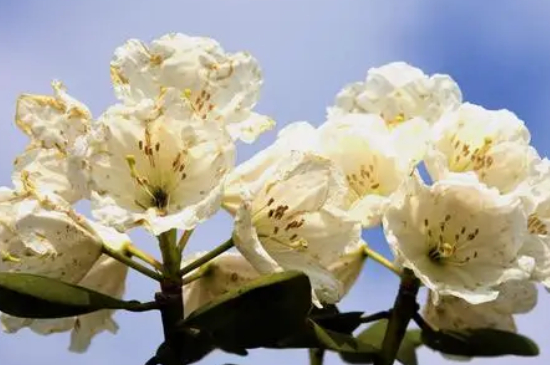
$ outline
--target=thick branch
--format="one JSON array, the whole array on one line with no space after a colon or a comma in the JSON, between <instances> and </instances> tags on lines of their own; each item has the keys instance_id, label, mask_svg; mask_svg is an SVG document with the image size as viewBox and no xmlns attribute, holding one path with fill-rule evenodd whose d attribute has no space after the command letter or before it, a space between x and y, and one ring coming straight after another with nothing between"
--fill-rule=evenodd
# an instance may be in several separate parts
<instances>
[{"instance_id":1,"label":"thick branch","mask_svg":"<svg viewBox=\"0 0 550 365\"><path fill-rule=\"evenodd\" d=\"M310 348L309 351L310 365L323 365L324 360L325 350L324 349L314 348Z\"/></svg>"},{"instance_id":2,"label":"thick branch","mask_svg":"<svg viewBox=\"0 0 550 365\"><path fill-rule=\"evenodd\" d=\"M161 283L161 293L157 293L156 300L160 305L165 341L170 351L166 351L174 358L160 360L167 364L177 363L180 356L177 350L183 347L181 339L176 333L176 324L183 320L184 316L182 285L182 280L179 274L179 268L181 264L181 253L176 242L176 231L172 230L162 234L158 237L160 248L162 253L164 277Z\"/></svg>"},{"instance_id":3,"label":"thick branch","mask_svg":"<svg viewBox=\"0 0 550 365\"><path fill-rule=\"evenodd\" d=\"M416 299L420 286L420 282L415 276L412 271L408 269L404 269L401 277L401 281L398 293L392 310L390 316L386 332L384 338L380 355L376 360L375 365L392 365L394 362L410 321L418 310L418 306Z\"/></svg>"}]
</instances>

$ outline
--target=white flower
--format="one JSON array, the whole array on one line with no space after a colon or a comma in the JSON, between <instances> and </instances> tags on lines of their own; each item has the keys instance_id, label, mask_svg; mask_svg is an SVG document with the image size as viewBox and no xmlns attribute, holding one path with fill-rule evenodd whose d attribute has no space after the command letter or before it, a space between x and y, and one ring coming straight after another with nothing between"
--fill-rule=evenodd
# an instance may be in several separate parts
<instances>
[{"instance_id":1,"label":"white flower","mask_svg":"<svg viewBox=\"0 0 550 365\"><path fill-rule=\"evenodd\" d=\"M237 253L224 253L206 264L206 265L192 272L194 273L198 270L207 270L201 278L188 284L183 287L184 295L184 308L186 316L195 310L210 302L219 296L229 291L240 287L261 276L244 257ZM191 256L191 257L184 259L185 264L190 263L205 253L203 252Z\"/></svg>"},{"instance_id":2,"label":"white flower","mask_svg":"<svg viewBox=\"0 0 550 365\"><path fill-rule=\"evenodd\" d=\"M108 245L115 250L123 250L130 241L128 237L112 229L87 220L73 211L56 205L51 200L40 200L28 195L22 196L8 189L0 189L0 271L29 273L41 275L90 288L112 296L122 296L127 267L107 257L101 256L102 244ZM112 329L109 311L100 311L93 314L71 318L40 320L13 317L2 313L1 320L5 332L13 333L24 327L30 327L33 331L43 334L65 331L74 328L71 348L76 351L84 351L92 336L103 329Z\"/></svg>"},{"instance_id":3,"label":"white flower","mask_svg":"<svg viewBox=\"0 0 550 365\"><path fill-rule=\"evenodd\" d=\"M350 191L350 214L362 223L365 228L372 227L378 225L392 195L414 170L415 161L410 159L400 148L405 145L389 132L383 121L375 115L355 114L350 114L324 124L319 129L319 145L320 153L335 163L344 172ZM307 130L302 133L304 139L316 132ZM423 155L424 144L417 144L418 149L423 151L416 155ZM412 144L408 144L409 150L412 154Z\"/></svg>"},{"instance_id":4,"label":"white flower","mask_svg":"<svg viewBox=\"0 0 550 365\"><path fill-rule=\"evenodd\" d=\"M508 193L514 190L531 172L534 164L539 158L537 152L529 145L530 135L523 122L512 113L506 110L487 110L473 104L464 104L457 110L444 115L440 121L434 126L433 137L433 144L429 150L425 159L426 166L433 180L438 180L448 178L473 178L498 189L503 193Z\"/></svg>"},{"instance_id":5,"label":"white flower","mask_svg":"<svg viewBox=\"0 0 550 365\"><path fill-rule=\"evenodd\" d=\"M532 274L531 279L542 283L548 289L550 289L550 180L550 161L545 158L535 165L533 174L527 179L516 189L515 194L521 198L526 208L528 215L528 219L527 223L528 233L525 243L520 252L524 255L531 257L535 259L535 268Z\"/></svg>"},{"instance_id":6,"label":"white flower","mask_svg":"<svg viewBox=\"0 0 550 365\"><path fill-rule=\"evenodd\" d=\"M43 335L71 331L71 341L69 349L74 352L82 353L87 350L94 336L104 331L116 333L119 327L112 318L114 310L102 310L79 316L54 319L30 319L13 317L3 314L1 320L5 332L14 333L27 326L34 332ZM124 294L126 278L128 270L127 266L107 256L101 256L83 279L75 284L103 293L112 297L121 298Z\"/></svg>"},{"instance_id":7,"label":"white flower","mask_svg":"<svg viewBox=\"0 0 550 365\"><path fill-rule=\"evenodd\" d=\"M111 74L117 97L126 103L138 103L143 99L155 99L163 87L173 87L184 93L191 102L193 109L199 118L215 120L226 125L231 135L246 142L253 142L258 135L274 127L274 122L269 118L251 111L257 102L262 81L261 72L256 60L246 52L231 54L225 53L219 44L213 39L201 37L193 37L182 34L167 34L147 45L138 40L133 39L117 49L111 65Z\"/></svg>"},{"instance_id":8,"label":"white flower","mask_svg":"<svg viewBox=\"0 0 550 365\"><path fill-rule=\"evenodd\" d=\"M424 312L425 319L432 325L439 329L451 330L478 329L488 328L511 332L516 332L517 330L513 316L515 314L526 313L533 309L536 305L538 292L536 287L532 282L521 280L512 280L502 284L496 289L499 293L498 297L493 301L475 305L470 304L462 299L451 296L441 296L437 306L429 295Z\"/></svg>"},{"instance_id":9,"label":"white flower","mask_svg":"<svg viewBox=\"0 0 550 365\"><path fill-rule=\"evenodd\" d=\"M142 225L156 235L173 228L190 229L216 212L220 204L223 180L234 164L234 145L228 134L213 121L198 119L191 109L187 100L179 98L179 91L166 88L156 100L144 99L137 105L114 105L97 122L90 145L91 151L91 176L93 184L93 215L104 224L112 226L122 231L137 225Z\"/></svg>"},{"instance_id":10,"label":"white flower","mask_svg":"<svg viewBox=\"0 0 550 365\"><path fill-rule=\"evenodd\" d=\"M301 270L309 276L316 298L324 302L331 303L337 302L343 295L342 285L333 274L328 271L327 266L341 256L347 246L360 240L360 224L350 218L345 211L346 199L348 192L344 178L338 169L328 160L310 152L290 151L281 154L281 143L276 143L239 167L232 173L225 198L227 202L226 209L235 215L234 239L237 248L261 274L284 270ZM270 153L276 156L267 157Z\"/></svg>"},{"instance_id":11,"label":"white flower","mask_svg":"<svg viewBox=\"0 0 550 365\"><path fill-rule=\"evenodd\" d=\"M343 289L342 292L344 297L349 292L358 278L368 257L365 250L366 244L363 240L351 244L346 247L343 254L335 261L327 265L327 269L335 276L342 285Z\"/></svg>"},{"instance_id":12,"label":"white flower","mask_svg":"<svg viewBox=\"0 0 550 365\"><path fill-rule=\"evenodd\" d=\"M386 238L393 252L404 265L413 270L416 275L429 289L433 290L436 300L439 295L453 295L461 298L472 304L477 304L495 299L499 293L494 286L511 279L525 279L532 268L532 260L524 257L518 257L518 253L526 237L526 215L519 199L509 196L502 196L495 190L473 181L451 180L440 181L429 187L424 185L414 177L409 183L403 185L401 194L395 196L383 220Z\"/></svg>"},{"instance_id":13,"label":"white flower","mask_svg":"<svg viewBox=\"0 0 550 365\"><path fill-rule=\"evenodd\" d=\"M77 282L85 275L100 256L102 247L102 241L84 218L71 211L52 205L47 201L42 201L29 197L23 197L7 191L0 202L0 254L2 258L0 262L0 271L17 272L25 272L43 275L69 282Z\"/></svg>"},{"instance_id":14,"label":"white flower","mask_svg":"<svg viewBox=\"0 0 550 365\"><path fill-rule=\"evenodd\" d=\"M36 193L45 197L57 194L68 202L73 203L89 195L87 173L88 169L87 162L81 154L79 149L88 130L91 117L90 113L86 106L69 96L61 82L53 82L54 96L24 94L18 98L16 110L16 124L25 133L31 137L31 142L24 153L16 159L14 172L12 176L16 189L24 191L24 185L29 184L35 187Z\"/></svg>"},{"instance_id":15,"label":"white flower","mask_svg":"<svg viewBox=\"0 0 550 365\"><path fill-rule=\"evenodd\" d=\"M201 307L215 299L219 296L231 290L237 289L260 277L260 273L240 254L236 253L224 253L197 270L206 270L205 274L199 279L184 286L184 307L186 316L195 310ZM349 291L359 275L367 257L365 253L365 242L359 241L345 248L343 255L333 262L327 265L327 269L333 274L342 285L344 295ZM205 253L198 253L184 260L188 264Z\"/></svg>"},{"instance_id":16,"label":"white flower","mask_svg":"<svg viewBox=\"0 0 550 365\"><path fill-rule=\"evenodd\" d=\"M388 125L395 126L416 118L423 119L431 123L436 122L444 112L455 109L462 103L462 96L457 84L447 75L436 74L429 77L419 69L402 62L393 62L378 68L370 68L365 82L357 82L347 86L337 94L335 105L328 110L329 118L346 113L357 113L376 114L382 117Z\"/></svg>"}]
</instances>

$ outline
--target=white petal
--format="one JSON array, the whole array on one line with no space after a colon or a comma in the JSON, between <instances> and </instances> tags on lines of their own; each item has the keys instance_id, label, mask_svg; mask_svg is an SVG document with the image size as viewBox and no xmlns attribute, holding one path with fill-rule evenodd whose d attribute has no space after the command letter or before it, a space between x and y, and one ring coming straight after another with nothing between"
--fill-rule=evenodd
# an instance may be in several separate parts
<instances>
[{"instance_id":1,"label":"white petal","mask_svg":"<svg viewBox=\"0 0 550 365\"><path fill-rule=\"evenodd\" d=\"M186 102L178 99L174 88L166 91L155 103L145 100L138 106L115 106L106 113L99 122L99 131L95 134L97 139L92 145L92 179L97 192L92 195L94 216L105 224L124 230L136 225L142 225L156 234L172 228L190 229L210 216L219 208L224 178L234 164L234 146L227 133L214 122L198 120L192 115Z\"/></svg>"},{"instance_id":2,"label":"white petal","mask_svg":"<svg viewBox=\"0 0 550 365\"><path fill-rule=\"evenodd\" d=\"M397 124L407 120L419 117L431 123L436 122L444 112L455 109L459 106L462 100L461 92L456 84L449 76L437 74L429 77L419 69L402 62L394 62L378 68L370 68L365 82L353 83L344 88L336 97L335 106L329 109L329 116L348 113L373 113L382 116L388 124Z\"/></svg>"},{"instance_id":3,"label":"white petal","mask_svg":"<svg viewBox=\"0 0 550 365\"><path fill-rule=\"evenodd\" d=\"M102 256L82 281L80 281L79 285L119 299L123 296L125 289L125 285L128 267L109 257ZM78 316L75 321L71 336L70 351L82 353L87 350L94 336L104 331L108 331L112 333L116 333L118 329L118 325L112 320L113 310L103 310L85 315Z\"/></svg>"},{"instance_id":4,"label":"white petal","mask_svg":"<svg viewBox=\"0 0 550 365\"><path fill-rule=\"evenodd\" d=\"M262 81L261 72L256 60L246 52L231 54L225 53L219 44L211 38L193 37L182 34L168 34L152 42L149 46L137 40L131 40L116 50L111 66L111 73L117 97L127 103L139 102L142 98L156 98L163 87L175 88L186 94L198 116L219 121L230 127L230 134L249 143L264 131L272 128L273 123L269 118L256 114L251 111L257 102Z\"/></svg>"},{"instance_id":5,"label":"white petal","mask_svg":"<svg viewBox=\"0 0 550 365\"><path fill-rule=\"evenodd\" d=\"M434 128L433 137L434 142L426 157L426 166L431 177L435 180L448 178L452 173L475 173L479 180L491 187L495 187L504 193L510 192L514 189L531 173L533 166L539 159L538 155L534 149L528 145L530 138L529 132L522 121L509 111L505 110L486 110L481 107L470 104L464 104L458 110L445 114L441 120Z\"/></svg>"},{"instance_id":6,"label":"white petal","mask_svg":"<svg viewBox=\"0 0 550 365\"><path fill-rule=\"evenodd\" d=\"M241 206L236 215L235 231L234 236L237 247L259 272L264 273L282 270L301 270L310 277L317 300L333 303L341 298L343 293L341 283L325 268L343 255L346 247L360 240L360 225L341 209L348 191L340 172L326 159L311 153L306 153L295 150L279 157L272 169L268 168L261 179L248 185L254 185L256 191L245 190L247 185L241 185ZM246 176L242 181L248 181Z\"/></svg>"},{"instance_id":7,"label":"white petal","mask_svg":"<svg viewBox=\"0 0 550 365\"><path fill-rule=\"evenodd\" d=\"M89 180L87 164L83 159L76 156L69 155L56 149L33 148L26 151L16 159L12 179L16 188L21 191L24 191L31 187L34 193L44 198L54 195L58 195L69 203L74 203L89 196Z\"/></svg>"},{"instance_id":8,"label":"white petal","mask_svg":"<svg viewBox=\"0 0 550 365\"><path fill-rule=\"evenodd\" d=\"M526 281L508 281L497 288L499 295L497 299L493 301L476 305L472 305L465 301L459 298L448 296L441 297L439 304L435 305L432 299L428 298L424 312L425 317L428 322L438 328L443 329L458 330L470 328L490 328L513 332L516 332L516 326L513 318L513 314L525 313L533 309L536 304L538 291L533 283Z\"/></svg>"},{"instance_id":9,"label":"white petal","mask_svg":"<svg viewBox=\"0 0 550 365\"><path fill-rule=\"evenodd\" d=\"M512 332L516 332L516 326L512 314L498 311L495 307L494 302L489 302L476 305L473 305L459 298L451 296L443 296L437 305L434 304L432 298L428 298L424 312L425 319L431 324L440 329L453 330L458 330L474 328L489 328Z\"/></svg>"},{"instance_id":10,"label":"white petal","mask_svg":"<svg viewBox=\"0 0 550 365\"><path fill-rule=\"evenodd\" d=\"M494 300L498 293L492 287L506 280L526 278L528 274L524 270L518 254L526 234L526 217L519 200L510 196L500 196L496 190L490 190L475 182L455 180L439 181L431 187L424 186L416 179L412 179L394 199L384 218L384 225L386 237L394 253L400 256L405 266L411 268L427 287L433 290L436 294L458 296L473 304Z\"/></svg>"},{"instance_id":11,"label":"white petal","mask_svg":"<svg viewBox=\"0 0 550 365\"><path fill-rule=\"evenodd\" d=\"M322 303L326 303L330 304L337 303L343 297L344 293L343 284L338 280L336 276L314 259L307 255L304 255L299 252L289 250L285 251L270 251L271 256L286 270L294 270L301 271L307 275L311 283L313 290L313 301L318 307Z\"/></svg>"},{"instance_id":12,"label":"white petal","mask_svg":"<svg viewBox=\"0 0 550 365\"><path fill-rule=\"evenodd\" d=\"M354 202L350 208L349 213L352 218L360 222L365 229L378 226L381 222L383 215L389 204L389 199L390 198L378 195L368 195Z\"/></svg>"},{"instance_id":13,"label":"white petal","mask_svg":"<svg viewBox=\"0 0 550 365\"><path fill-rule=\"evenodd\" d=\"M387 204L388 197L397 189L404 180L408 178L416 163L415 159L405 154L399 146L403 146L409 137L405 137L409 128L401 128L398 134L394 135L389 132L380 118L372 115L358 115L350 114L345 117L331 120L319 129L322 153L334 162L346 175L347 182L350 188L351 213L356 219L361 220L365 228L379 224L382 215Z\"/></svg>"},{"instance_id":14,"label":"white petal","mask_svg":"<svg viewBox=\"0 0 550 365\"><path fill-rule=\"evenodd\" d=\"M91 115L86 106L71 97L67 94L63 85L59 82L53 82L54 96L34 95L24 94L18 98L16 110L16 123L21 130L32 138L35 145L47 148L55 148L64 151L72 145L76 138L86 132Z\"/></svg>"},{"instance_id":15,"label":"white petal","mask_svg":"<svg viewBox=\"0 0 550 365\"><path fill-rule=\"evenodd\" d=\"M223 207L234 215L240 204L243 189L249 191L254 194L261 190L271 176L280 164L285 163L280 161L282 156L286 156L291 151L314 152L319 152L316 128L306 122L296 122L288 125L279 132L277 140L271 145L255 154L253 157L237 166L229 175L226 181L224 189Z\"/></svg>"},{"instance_id":16,"label":"white petal","mask_svg":"<svg viewBox=\"0 0 550 365\"><path fill-rule=\"evenodd\" d=\"M328 265L328 270L332 272L335 277L343 284L343 297L347 294L359 276L363 268L364 263L366 262L367 256L365 252L365 248L366 244L362 241L350 245L345 249L345 254L336 261Z\"/></svg>"},{"instance_id":17,"label":"white petal","mask_svg":"<svg viewBox=\"0 0 550 365\"><path fill-rule=\"evenodd\" d=\"M266 274L281 271L281 266L267 253L259 239L256 229L252 223L251 208L252 205L250 201L243 201L235 216L235 223L233 237L235 245L239 251L251 264L259 273Z\"/></svg>"},{"instance_id":18,"label":"white petal","mask_svg":"<svg viewBox=\"0 0 550 365\"><path fill-rule=\"evenodd\" d=\"M36 200L27 200L15 204L12 214L17 218L13 221L3 222L0 232L1 241L0 250L3 254L11 258L0 263L0 269L12 272L29 272L63 280L69 282L78 282L88 271L100 256L101 252L101 242L95 234L89 231L83 217L80 217L74 213L44 209Z\"/></svg>"},{"instance_id":19,"label":"white petal","mask_svg":"<svg viewBox=\"0 0 550 365\"><path fill-rule=\"evenodd\" d=\"M203 306L228 291L239 288L260 276L256 270L242 255L235 253L225 253L210 261L207 265L208 272L201 278L183 287L184 295L184 308L186 315ZM193 260L187 259L183 261L191 262ZM201 255L194 255L195 258Z\"/></svg>"}]
</instances>

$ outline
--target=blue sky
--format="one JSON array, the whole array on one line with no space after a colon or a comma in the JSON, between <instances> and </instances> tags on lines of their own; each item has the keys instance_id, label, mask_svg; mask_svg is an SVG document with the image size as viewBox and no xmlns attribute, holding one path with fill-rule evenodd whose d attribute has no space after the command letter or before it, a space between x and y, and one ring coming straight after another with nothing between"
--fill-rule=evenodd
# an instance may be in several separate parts
<instances>
[{"instance_id":1,"label":"blue sky","mask_svg":"<svg viewBox=\"0 0 550 365\"><path fill-rule=\"evenodd\" d=\"M325 110L343 84L364 78L367 68L402 59L430 72L449 73L458 81L466 100L492 108L507 108L517 113L527 124L533 134L533 143L542 155L548 155L549 147L545 141L550 130L550 43L545 35L550 32L548 18L550 3L544 0L457 1L349 0L211 0L191 1L100 0L92 1L35 0L17 1L0 1L0 185L10 185L11 162L23 149L27 140L13 124L15 100L21 92L50 93L50 81L55 78L64 81L72 95L85 102L97 117L114 99L109 79L108 64L115 48L129 38L152 39L168 32L179 32L215 37L228 51L247 50L259 59L263 69L265 82L258 111L273 116L280 127L294 120L307 120L317 124L323 121ZM57 364L142 364L152 354L162 337L159 319L156 314L119 313L116 318L120 326L119 334L98 336L86 355L74 355L66 351L68 335L41 337L25 331L15 335L0 334L0 363L8 365ZM342 304L344 309L372 312L388 307L397 288L397 280L374 263L368 263L355 288ZM494 360L475 360L470 364L542 364L550 361L550 339L546 331L550 324L547 308L548 293L541 291L537 308L529 314L517 317L520 331L538 341L543 355L532 359L509 358ZM256 350L249 357L240 358L218 353L210 356L200 364L307 364L306 351L278 351ZM231 232L231 222L224 214L220 214L194 233L190 250L207 249L225 240ZM148 300L157 287L133 273L128 284L127 298ZM269 133L253 146L239 146L239 160L245 159L273 140L275 133ZM444 363L439 355L423 348L419 353L421 365ZM365 235L371 244L387 253L381 233L376 230ZM154 249L154 243L139 231L134 236L143 248ZM340 364L338 357L330 355L325 364Z\"/></svg>"}]
</instances>

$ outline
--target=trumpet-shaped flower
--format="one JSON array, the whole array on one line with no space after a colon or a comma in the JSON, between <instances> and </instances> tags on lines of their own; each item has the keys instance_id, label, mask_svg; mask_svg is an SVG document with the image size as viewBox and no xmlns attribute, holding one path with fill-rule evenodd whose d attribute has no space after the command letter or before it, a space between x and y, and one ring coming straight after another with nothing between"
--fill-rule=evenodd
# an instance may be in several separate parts
<instances>
[{"instance_id":1,"label":"trumpet-shaped flower","mask_svg":"<svg viewBox=\"0 0 550 365\"><path fill-rule=\"evenodd\" d=\"M70 209L56 205L53 201L40 199L27 194L23 195L8 189L1 189L0 194L0 271L31 273L61 280L69 283L78 284L116 296L121 296L127 267L106 257L101 257L102 246L107 245L116 250L123 250L129 241L128 237L112 229L87 220ZM35 332L45 334L64 331L74 328L71 347L76 351L85 350L92 336L103 329L111 329L110 313L103 311L71 319L67 318L47 320L38 320L23 318L18 318L3 314L1 320L5 332L13 333L24 327L29 327Z\"/></svg>"},{"instance_id":2,"label":"trumpet-shaped flower","mask_svg":"<svg viewBox=\"0 0 550 365\"><path fill-rule=\"evenodd\" d=\"M37 193L45 197L53 195L57 195L72 203L89 196L88 175L88 165L81 150L85 136L89 129L91 115L87 107L70 96L59 81L52 84L54 91L54 96L24 94L18 98L16 110L16 123L19 128L30 137L31 141L25 152L16 159L12 178L17 190L24 190L24 185L33 184Z\"/></svg>"},{"instance_id":3,"label":"trumpet-shaped flower","mask_svg":"<svg viewBox=\"0 0 550 365\"><path fill-rule=\"evenodd\" d=\"M436 74L429 77L419 69L402 62L393 62L377 68L373 68L368 71L366 81L353 83L347 86L338 93L334 106L328 109L329 119L335 116L348 113L355 113L376 114L383 118L389 126L397 126L405 122L419 118L431 123L436 122L444 112L458 108L462 101L461 92L457 84L447 75Z\"/></svg>"},{"instance_id":4,"label":"trumpet-shaped flower","mask_svg":"<svg viewBox=\"0 0 550 365\"><path fill-rule=\"evenodd\" d=\"M118 326L112 318L114 310L102 310L79 316L54 319L35 319L19 318L3 314L1 320L4 331L10 333L15 333L26 326L36 333L44 335L71 331L70 351L80 353L85 352L89 347L94 336L106 331L115 334L118 330ZM81 281L75 284L103 293L112 297L120 298L124 295L125 284L128 268L123 264L107 256L102 256Z\"/></svg>"},{"instance_id":5,"label":"trumpet-shaped flower","mask_svg":"<svg viewBox=\"0 0 550 365\"><path fill-rule=\"evenodd\" d=\"M535 259L535 268L532 274L531 279L542 283L546 288L550 289L550 180L550 161L545 158L535 165L533 174L523 182L519 186L514 193L522 199L526 208L528 215L527 225L528 233L523 247L520 253Z\"/></svg>"},{"instance_id":6,"label":"trumpet-shaped flower","mask_svg":"<svg viewBox=\"0 0 550 365\"><path fill-rule=\"evenodd\" d=\"M430 295L428 298L424 311L425 319L432 325L440 329L451 330L457 330L483 328L489 328L512 332L516 332L517 330L513 315L528 312L534 308L537 302L538 291L533 283L525 280L503 282L497 289L499 293L498 297L493 301L475 305L470 304L464 300L453 296L444 296L440 297L439 303L435 304Z\"/></svg>"},{"instance_id":7,"label":"trumpet-shaped flower","mask_svg":"<svg viewBox=\"0 0 550 365\"><path fill-rule=\"evenodd\" d=\"M243 52L227 54L215 40L203 37L193 37L182 34L169 34L153 41L149 46L136 39L130 40L116 50L114 58L111 63L111 74L117 97L126 103L139 103L142 99L155 99L163 88L170 87L176 88L190 100L192 107L198 118L214 120L225 125L232 137L248 142L254 141L258 135L274 127L274 122L268 117L251 112L257 101L262 83L262 77L258 63L250 54Z\"/></svg>"},{"instance_id":8,"label":"trumpet-shaped flower","mask_svg":"<svg viewBox=\"0 0 550 365\"><path fill-rule=\"evenodd\" d=\"M186 316L192 312L213 300L219 296L231 290L237 289L247 284L261 275L250 263L247 259L240 254L236 253L224 253L199 269L204 272L201 278L184 286L184 307ZM359 275L366 259L365 248L365 242L359 241L345 248L343 255L326 267L332 273L341 284L343 288L343 295L347 294ZM201 253L184 260L186 262L191 262L196 258L200 257L205 253Z\"/></svg>"},{"instance_id":9,"label":"trumpet-shaped flower","mask_svg":"<svg viewBox=\"0 0 550 365\"><path fill-rule=\"evenodd\" d=\"M451 180L440 181L429 187L424 185L417 179L411 179L394 198L384 217L385 234L392 250L405 267L412 269L416 275L434 294L435 300L440 295L454 295L472 304L477 304L493 300L498 296L496 285L511 279L525 279L532 268L532 260L518 255L527 234L526 222L527 218L520 200L511 196L502 196L495 190L473 181Z\"/></svg>"},{"instance_id":10,"label":"trumpet-shaped flower","mask_svg":"<svg viewBox=\"0 0 550 365\"><path fill-rule=\"evenodd\" d=\"M236 289L261 276L254 267L240 254L231 252L220 255L199 269L205 274L199 279L188 284L183 287L184 295L184 308L186 316L221 295L231 290ZM191 257L184 259L184 265L205 254L205 252L201 252L191 256Z\"/></svg>"},{"instance_id":11,"label":"trumpet-shaped flower","mask_svg":"<svg viewBox=\"0 0 550 365\"><path fill-rule=\"evenodd\" d=\"M539 159L537 152L529 145L530 135L523 122L512 113L506 110L491 111L472 104L464 104L457 110L444 115L434 127L433 134L433 143L426 156L425 161L429 174L435 180L450 178L474 178L491 187L495 187L502 193L512 192L524 180L530 175L534 165Z\"/></svg>"},{"instance_id":12,"label":"trumpet-shaped flower","mask_svg":"<svg viewBox=\"0 0 550 365\"><path fill-rule=\"evenodd\" d=\"M350 214L355 218L361 221L364 227L368 228L380 224L381 218L390 201L390 197L409 176L414 170L415 162L406 153L402 153L400 139L390 133L381 119L374 115L349 114L319 127L319 148L324 156L328 158L344 172L349 189ZM410 152L418 156L422 155L425 145L417 143L418 153L412 152L412 144L408 145ZM303 131L304 139L306 134L313 135L312 131Z\"/></svg>"},{"instance_id":13,"label":"trumpet-shaped flower","mask_svg":"<svg viewBox=\"0 0 550 365\"><path fill-rule=\"evenodd\" d=\"M337 302L343 296L343 286L326 267L342 256L346 247L360 240L360 224L349 216L345 210L348 191L343 175L330 161L313 153L295 150L280 154L283 142L270 147L237 168L230 177L225 198L227 202L226 209L235 215L234 239L237 248L261 274L284 270L301 270L309 276L317 299L329 303Z\"/></svg>"},{"instance_id":14,"label":"trumpet-shaped flower","mask_svg":"<svg viewBox=\"0 0 550 365\"><path fill-rule=\"evenodd\" d=\"M139 105L115 105L108 110L97 123L90 146L91 150L91 176L93 184L93 214L100 221L121 231L137 225L143 225L156 235L173 228L190 229L216 212L220 205L223 180L234 164L234 146L228 134L213 121L198 119L191 109L187 100L179 97L179 91L166 88L157 100L144 99Z\"/></svg>"}]
</instances>

